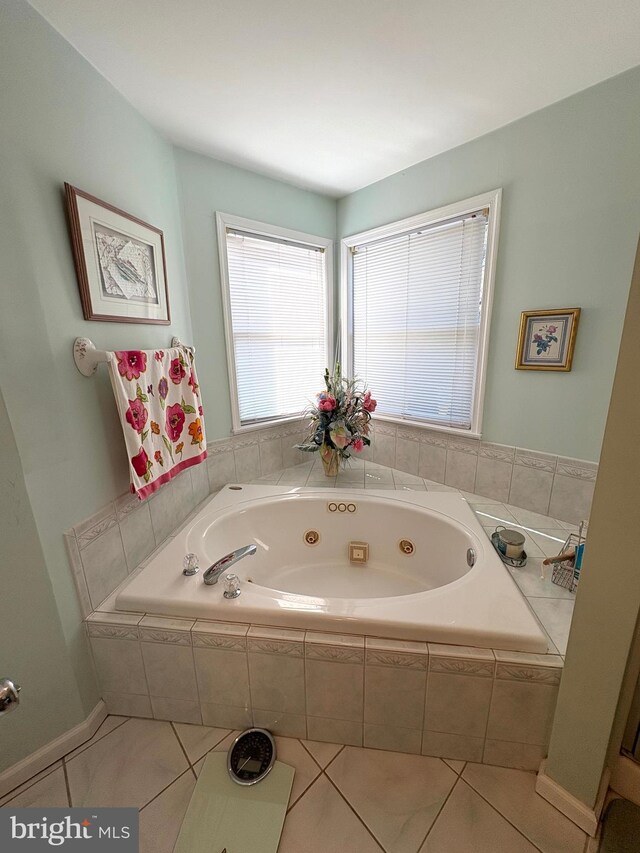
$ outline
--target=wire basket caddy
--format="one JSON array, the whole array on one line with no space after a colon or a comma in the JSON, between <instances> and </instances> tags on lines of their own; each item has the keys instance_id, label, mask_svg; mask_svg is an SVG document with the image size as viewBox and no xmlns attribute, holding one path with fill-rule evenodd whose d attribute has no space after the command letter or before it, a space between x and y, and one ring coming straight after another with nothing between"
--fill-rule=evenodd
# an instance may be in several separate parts
<instances>
[{"instance_id":1,"label":"wire basket caddy","mask_svg":"<svg viewBox=\"0 0 640 853\"><path fill-rule=\"evenodd\" d=\"M573 550L576 556L569 559L563 560L559 559L552 562L552 575L551 579L553 583L575 593L577 589L580 577L581 565L581 559L577 561L576 558L580 553L579 546L584 544L586 540L586 535L587 521L582 521L579 526L578 533L570 533L564 543L559 556L565 553L569 550Z\"/></svg>"}]
</instances>

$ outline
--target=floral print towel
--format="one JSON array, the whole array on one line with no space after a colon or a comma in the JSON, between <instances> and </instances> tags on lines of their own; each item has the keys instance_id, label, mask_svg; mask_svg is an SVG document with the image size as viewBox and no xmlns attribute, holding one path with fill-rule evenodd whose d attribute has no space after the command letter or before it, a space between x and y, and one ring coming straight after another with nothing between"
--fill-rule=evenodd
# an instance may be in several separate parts
<instances>
[{"instance_id":1,"label":"floral print towel","mask_svg":"<svg viewBox=\"0 0 640 853\"><path fill-rule=\"evenodd\" d=\"M109 353L109 372L123 430L130 469L131 489L142 501L181 471L205 460L207 456L203 411L200 400L193 355L187 347L179 347L161 351L118 351Z\"/></svg>"}]
</instances>

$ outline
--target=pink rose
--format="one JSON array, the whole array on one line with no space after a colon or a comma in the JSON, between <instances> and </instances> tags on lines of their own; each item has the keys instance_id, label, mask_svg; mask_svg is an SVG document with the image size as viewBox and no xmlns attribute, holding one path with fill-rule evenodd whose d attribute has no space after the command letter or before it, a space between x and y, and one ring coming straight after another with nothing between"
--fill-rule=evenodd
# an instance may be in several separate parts
<instances>
[{"instance_id":1,"label":"pink rose","mask_svg":"<svg viewBox=\"0 0 640 853\"><path fill-rule=\"evenodd\" d=\"M370 413L374 412L377 406L377 401L371 397L371 392L366 390L363 400L363 407L366 411Z\"/></svg>"},{"instance_id":2,"label":"pink rose","mask_svg":"<svg viewBox=\"0 0 640 853\"><path fill-rule=\"evenodd\" d=\"M361 452L364 448L364 441L360 438L355 438L351 444L351 448L357 453Z\"/></svg>"},{"instance_id":3,"label":"pink rose","mask_svg":"<svg viewBox=\"0 0 640 853\"><path fill-rule=\"evenodd\" d=\"M159 351L155 351L154 355L155 359L159 362L161 362L164 357L164 351L160 350Z\"/></svg>"},{"instance_id":4,"label":"pink rose","mask_svg":"<svg viewBox=\"0 0 640 853\"><path fill-rule=\"evenodd\" d=\"M552 334L554 334L556 331L557 327L555 326L549 326L548 328L548 332Z\"/></svg>"},{"instance_id":5,"label":"pink rose","mask_svg":"<svg viewBox=\"0 0 640 853\"><path fill-rule=\"evenodd\" d=\"M116 351L116 355L118 362L118 370L120 374L128 380L137 379L140 377L140 373L146 371L146 354L141 351Z\"/></svg>"},{"instance_id":6,"label":"pink rose","mask_svg":"<svg viewBox=\"0 0 640 853\"><path fill-rule=\"evenodd\" d=\"M329 394L323 393L319 395L318 402L318 407L319 411L324 412L329 412L335 410L337 404L335 398Z\"/></svg>"},{"instance_id":7,"label":"pink rose","mask_svg":"<svg viewBox=\"0 0 640 853\"><path fill-rule=\"evenodd\" d=\"M186 372L183 365L180 360L180 358L174 358L171 362L169 373L170 378L174 384L179 384L186 375Z\"/></svg>"},{"instance_id":8,"label":"pink rose","mask_svg":"<svg viewBox=\"0 0 640 853\"><path fill-rule=\"evenodd\" d=\"M166 413L166 430L170 440L174 442L178 440L182 432L185 421L185 415L180 404L176 404L168 407Z\"/></svg>"},{"instance_id":9,"label":"pink rose","mask_svg":"<svg viewBox=\"0 0 640 853\"><path fill-rule=\"evenodd\" d=\"M142 448L136 456L131 457L131 462L136 474L140 477L144 477L148 470L149 464L149 460L144 448Z\"/></svg>"},{"instance_id":10,"label":"pink rose","mask_svg":"<svg viewBox=\"0 0 640 853\"><path fill-rule=\"evenodd\" d=\"M142 433L147 420L148 414L147 410L139 399L129 400L129 408L126 414L126 420L137 433Z\"/></svg>"}]
</instances>

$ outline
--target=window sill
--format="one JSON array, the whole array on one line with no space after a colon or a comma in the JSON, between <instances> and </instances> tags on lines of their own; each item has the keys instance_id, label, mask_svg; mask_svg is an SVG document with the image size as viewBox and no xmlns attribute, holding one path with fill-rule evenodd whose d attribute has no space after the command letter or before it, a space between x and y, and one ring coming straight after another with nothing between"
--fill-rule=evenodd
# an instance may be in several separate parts
<instances>
[{"instance_id":1,"label":"window sill","mask_svg":"<svg viewBox=\"0 0 640 853\"><path fill-rule=\"evenodd\" d=\"M252 424L242 425L232 428L231 435L242 435L248 433L272 428L300 421L301 425L306 419L304 414L300 413L295 415Z\"/></svg>"}]
</instances>

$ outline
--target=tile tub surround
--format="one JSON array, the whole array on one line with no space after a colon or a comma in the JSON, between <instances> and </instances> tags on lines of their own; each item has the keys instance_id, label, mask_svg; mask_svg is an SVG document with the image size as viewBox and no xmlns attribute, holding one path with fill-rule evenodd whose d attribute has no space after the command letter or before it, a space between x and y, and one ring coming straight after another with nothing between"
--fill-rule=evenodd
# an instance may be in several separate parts
<instances>
[{"instance_id":1,"label":"tile tub surround","mask_svg":"<svg viewBox=\"0 0 640 853\"><path fill-rule=\"evenodd\" d=\"M279 479L283 468L308 461L308 455L294 448L305 436L303 422L295 421L283 425L211 442L207 446L209 455L205 463L184 471L144 502L127 492L63 534L83 617L88 616L121 582L170 537L203 500L229 482L248 482L257 478L268 484L274 476Z\"/></svg>"},{"instance_id":2,"label":"tile tub surround","mask_svg":"<svg viewBox=\"0 0 640 853\"><path fill-rule=\"evenodd\" d=\"M596 463L462 437L423 428L395 425L377 420L373 425L372 445L364 459L446 485L557 518L574 524L588 517L598 468Z\"/></svg>"},{"instance_id":3,"label":"tile tub surround","mask_svg":"<svg viewBox=\"0 0 640 853\"><path fill-rule=\"evenodd\" d=\"M563 664L561 656L521 653L227 623L112 613L95 613L85 622L100 686L109 713L225 728L266 727L278 735L533 770L545 755Z\"/></svg>"},{"instance_id":4,"label":"tile tub surround","mask_svg":"<svg viewBox=\"0 0 640 853\"><path fill-rule=\"evenodd\" d=\"M320 486L392 488L460 490L480 505L486 499L516 506L542 516L553 515L537 527L550 530L588 517L597 469L597 464L453 436L438 432L374 422L373 445L343 468L335 479L325 477L319 457L294 449L305 437L305 421L296 421L209 443L207 462L185 471L144 502L126 493L63 534L83 617L88 616L110 593L169 537L203 500L229 482Z\"/></svg>"},{"instance_id":5,"label":"tile tub surround","mask_svg":"<svg viewBox=\"0 0 640 853\"><path fill-rule=\"evenodd\" d=\"M143 503L130 494L123 495L63 534L84 618L89 614L184 521L198 504L229 482L304 485L331 485L355 488L370 487L447 488L474 495L474 500L481 505L483 498L513 505L544 516L551 515L544 530L587 519L598 467L594 463L452 436L438 432L374 422L373 445L344 468L335 480L325 477L319 458L294 449L305 436L305 421L297 421L209 443L207 462L184 472Z\"/></svg>"},{"instance_id":6,"label":"tile tub surround","mask_svg":"<svg viewBox=\"0 0 640 853\"><path fill-rule=\"evenodd\" d=\"M277 757L296 770L278 853L324 853L347 850L362 853L499 853L583 853L586 835L535 792L535 775L530 772L421 756L276 736ZM109 716L91 739L0 799L0 808L79 807L88 802L97 808L124 805L140 809L140 853L171 853L204 760L210 752L226 752L238 732L229 729Z\"/></svg>"}]
</instances>

